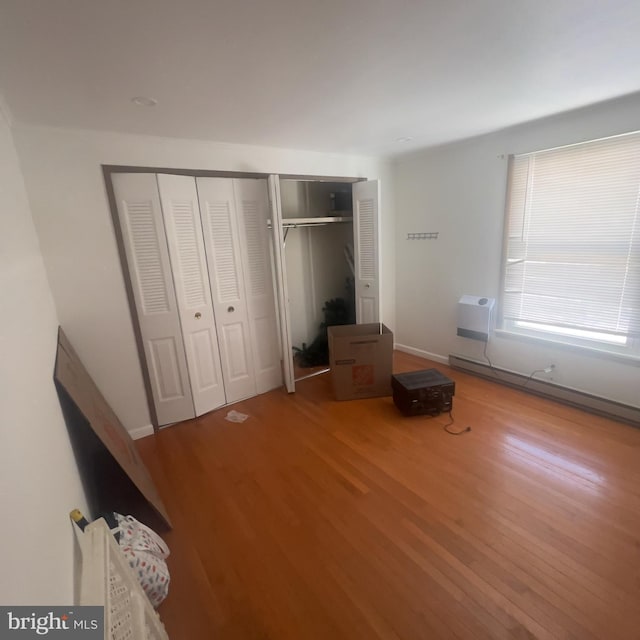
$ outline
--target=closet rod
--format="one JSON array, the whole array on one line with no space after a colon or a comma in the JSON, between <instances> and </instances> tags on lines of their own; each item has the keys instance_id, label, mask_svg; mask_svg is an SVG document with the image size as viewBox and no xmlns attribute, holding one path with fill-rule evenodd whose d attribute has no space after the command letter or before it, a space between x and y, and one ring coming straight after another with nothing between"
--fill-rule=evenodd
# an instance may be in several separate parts
<instances>
[{"instance_id":1,"label":"closet rod","mask_svg":"<svg viewBox=\"0 0 640 640\"><path fill-rule=\"evenodd\" d=\"M325 226L329 224L330 223L325 222L315 223L287 223L283 222L283 228L291 228L306 227Z\"/></svg>"},{"instance_id":2,"label":"closet rod","mask_svg":"<svg viewBox=\"0 0 640 640\"><path fill-rule=\"evenodd\" d=\"M313 226L323 226L328 224L343 223L350 223L354 220L352 216L339 217L310 218L302 218L284 219L282 222L282 228L310 227ZM268 228L272 228L272 222L268 219Z\"/></svg>"}]
</instances>

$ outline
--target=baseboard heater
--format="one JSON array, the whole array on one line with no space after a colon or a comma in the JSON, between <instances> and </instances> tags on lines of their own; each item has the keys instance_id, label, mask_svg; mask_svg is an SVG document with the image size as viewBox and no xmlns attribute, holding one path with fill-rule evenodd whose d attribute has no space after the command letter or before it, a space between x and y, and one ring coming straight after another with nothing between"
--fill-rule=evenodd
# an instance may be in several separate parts
<instances>
[{"instance_id":1,"label":"baseboard heater","mask_svg":"<svg viewBox=\"0 0 640 640\"><path fill-rule=\"evenodd\" d=\"M534 378L480 362L457 355L449 354L449 363L452 369L475 375L508 386L526 391L533 394L548 398L606 417L625 422L640 428L640 408L635 407L566 387L550 382Z\"/></svg>"}]
</instances>

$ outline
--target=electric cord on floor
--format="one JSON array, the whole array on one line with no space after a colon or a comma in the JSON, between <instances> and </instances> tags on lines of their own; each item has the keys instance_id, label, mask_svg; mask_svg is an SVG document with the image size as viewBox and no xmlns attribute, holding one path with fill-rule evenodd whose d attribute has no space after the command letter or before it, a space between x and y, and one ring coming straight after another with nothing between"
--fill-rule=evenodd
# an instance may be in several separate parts
<instances>
[{"instance_id":1,"label":"electric cord on floor","mask_svg":"<svg viewBox=\"0 0 640 640\"><path fill-rule=\"evenodd\" d=\"M461 430L457 431L451 430L449 427L454 424L454 419L451 411L448 412L450 421L442 427L444 431L451 435L461 435L471 431L471 427L468 426Z\"/></svg>"}]
</instances>

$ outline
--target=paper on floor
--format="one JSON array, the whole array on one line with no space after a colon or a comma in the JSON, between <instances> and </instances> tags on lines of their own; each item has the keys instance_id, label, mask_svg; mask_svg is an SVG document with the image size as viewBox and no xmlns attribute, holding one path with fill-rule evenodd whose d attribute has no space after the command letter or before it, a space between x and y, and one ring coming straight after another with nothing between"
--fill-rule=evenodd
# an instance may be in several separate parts
<instances>
[{"instance_id":1,"label":"paper on floor","mask_svg":"<svg viewBox=\"0 0 640 640\"><path fill-rule=\"evenodd\" d=\"M225 420L236 423L241 423L245 421L249 416L234 410L230 410L225 416Z\"/></svg>"}]
</instances>

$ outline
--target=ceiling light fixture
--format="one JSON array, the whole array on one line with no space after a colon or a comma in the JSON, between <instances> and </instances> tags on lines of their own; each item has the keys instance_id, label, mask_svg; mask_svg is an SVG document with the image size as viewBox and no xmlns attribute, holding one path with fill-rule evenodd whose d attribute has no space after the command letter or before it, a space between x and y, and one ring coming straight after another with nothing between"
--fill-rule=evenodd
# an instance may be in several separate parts
<instances>
[{"instance_id":1,"label":"ceiling light fixture","mask_svg":"<svg viewBox=\"0 0 640 640\"><path fill-rule=\"evenodd\" d=\"M396 142L401 143L405 143L409 142L413 140L413 138L408 136L403 136L405 137L400 137L396 138Z\"/></svg>"},{"instance_id":2,"label":"ceiling light fixture","mask_svg":"<svg viewBox=\"0 0 640 640\"><path fill-rule=\"evenodd\" d=\"M151 107L155 106L159 103L156 99L144 96L138 96L131 99L134 104L138 106Z\"/></svg>"}]
</instances>

